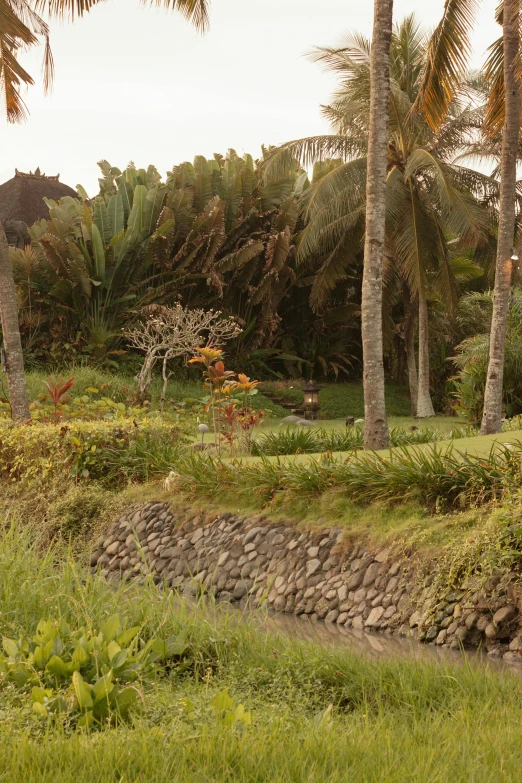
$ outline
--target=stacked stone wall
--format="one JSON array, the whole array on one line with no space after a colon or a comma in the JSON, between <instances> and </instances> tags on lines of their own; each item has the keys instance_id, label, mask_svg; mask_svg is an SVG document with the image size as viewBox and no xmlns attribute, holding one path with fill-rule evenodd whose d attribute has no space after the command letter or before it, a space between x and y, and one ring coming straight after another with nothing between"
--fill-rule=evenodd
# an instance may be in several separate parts
<instances>
[{"instance_id":1,"label":"stacked stone wall","mask_svg":"<svg viewBox=\"0 0 522 783\"><path fill-rule=\"evenodd\" d=\"M522 662L522 604L517 576L511 575L493 577L481 591L468 582L435 598L432 583L437 570L437 561L432 561L430 571L416 559L397 554L392 547L371 548L365 543L344 541L342 528L301 530L290 524L276 524L263 517L249 517L187 509L183 511L174 510L169 503L151 503L128 509L96 542L90 562L93 571L100 570L108 576L138 580L150 575L157 582L189 595L207 591L222 600L257 606L262 603L275 610L360 630L412 635L422 641L452 648L481 645L493 656Z\"/></svg>"}]
</instances>

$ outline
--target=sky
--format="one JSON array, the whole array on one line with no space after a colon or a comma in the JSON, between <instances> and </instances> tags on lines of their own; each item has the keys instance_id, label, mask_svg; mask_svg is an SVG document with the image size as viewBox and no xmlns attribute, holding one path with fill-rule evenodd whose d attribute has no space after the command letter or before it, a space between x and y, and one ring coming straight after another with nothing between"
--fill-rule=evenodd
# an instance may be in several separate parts
<instances>
[{"instance_id":1,"label":"sky","mask_svg":"<svg viewBox=\"0 0 522 783\"><path fill-rule=\"evenodd\" d=\"M73 187L80 182L92 196L97 191L98 161L103 158L123 169L131 159L142 168L153 162L162 173L200 153L208 157L232 149L258 157L261 145L275 144L329 131L320 113L320 104L327 102L335 86L332 76L304 56L314 46L335 45L344 32L357 29L370 37L374 3L370 0L211 0L211 29L206 35L199 35L179 14L141 6L138 0L108 0L75 24L51 23L56 76L52 94L44 97L39 80L42 50L23 53L20 60L38 82L24 94L31 116L25 124L13 126L0 119L0 183L12 177L15 167L24 172L39 168ZM497 0L482 0L474 41L473 66L479 67L488 45L501 33L493 18ZM428 30L436 26L445 0L394 0L394 18L398 20L415 11Z\"/></svg>"}]
</instances>

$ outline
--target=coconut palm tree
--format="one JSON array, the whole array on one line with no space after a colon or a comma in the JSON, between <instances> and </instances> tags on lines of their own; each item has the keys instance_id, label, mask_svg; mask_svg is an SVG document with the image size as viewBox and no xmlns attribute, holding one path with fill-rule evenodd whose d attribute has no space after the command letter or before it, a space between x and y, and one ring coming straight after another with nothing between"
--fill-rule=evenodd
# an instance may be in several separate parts
<instances>
[{"instance_id":1,"label":"coconut palm tree","mask_svg":"<svg viewBox=\"0 0 522 783\"><path fill-rule=\"evenodd\" d=\"M18 122L24 119L27 112L21 93L21 89L34 83L32 77L21 65L18 58L21 49L37 45L42 37L45 41L44 56L44 88L48 90L53 80L53 59L49 44L49 28L37 12L45 12L51 16L68 17L73 20L89 11L102 0L0 0L0 94L3 98L6 115L9 122ZM23 354L18 323L18 311L13 273L4 230L0 222L0 313L6 358L6 363L12 415L14 419L25 419L30 417L28 397L25 382ZM150 4L178 11L199 29L204 30L208 23L208 0L150 0Z\"/></svg>"},{"instance_id":2,"label":"coconut palm tree","mask_svg":"<svg viewBox=\"0 0 522 783\"><path fill-rule=\"evenodd\" d=\"M374 20L370 61L370 112L369 116L366 188L366 224L361 309L363 360L363 375L365 418L365 447L373 449L380 449L388 447L389 435L386 414L382 322L382 279L384 256L387 160L390 93L390 47L392 32L393 0L374 0Z\"/></svg>"},{"instance_id":3,"label":"coconut palm tree","mask_svg":"<svg viewBox=\"0 0 522 783\"><path fill-rule=\"evenodd\" d=\"M412 393L417 389L413 407L419 417L433 416L429 385L429 354L428 301L434 296L443 299L449 310L457 303L457 280L482 273L463 252L486 238L492 213L477 200L491 201L497 196L498 188L496 181L457 163L456 158L466 153L482 123L484 112L477 89L459 95L448 108L445 122L437 134L431 131L425 119L411 112L418 95L426 59L426 39L414 17L410 16L394 28L390 48L391 98L387 153L386 220L384 281L386 286L400 291L403 283L396 280L398 275L407 286L409 303L416 304L417 314L408 321L407 340ZM300 237L298 260L320 259L312 291L313 303L320 307L335 287L356 265L356 256L368 207L365 189L369 116L371 46L369 41L360 35L348 35L337 48L322 48L315 51L312 57L340 75L341 83L332 103L323 109L337 135L306 139L285 144L269 164L267 176L275 174L287 154L297 155L306 163L329 154L338 156L305 193L302 199L307 225ZM415 323L418 329L419 357L418 384L411 375L417 375L412 351Z\"/></svg>"},{"instance_id":4,"label":"coconut palm tree","mask_svg":"<svg viewBox=\"0 0 522 783\"><path fill-rule=\"evenodd\" d=\"M521 0L504 0L497 9L496 19L502 26L502 37L492 45L485 73L490 87L489 105L484 124L484 131L494 136L502 127L502 147L500 169L500 199L493 315L491 325L489 362L486 385L481 434L499 433L501 427L505 341L509 293L512 275L511 259L515 233L516 211L516 169L519 146L520 105L520 36ZM424 113L432 129L437 129L449 104L458 89L470 51L470 37L478 0L447 0L442 19L433 36L429 49L428 64L416 108Z\"/></svg>"},{"instance_id":5,"label":"coconut palm tree","mask_svg":"<svg viewBox=\"0 0 522 783\"><path fill-rule=\"evenodd\" d=\"M494 305L491 325L489 362L484 399L484 408L481 429L482 435L501 432L505 348L509 295L512 277L512 261L516 214L517 188L517 164L521 105L520 62L520 0L504 0L503 19L503 68L504 118L500 178L500 202L496 269L495 276Z\"/></svg>"}]
</instances>

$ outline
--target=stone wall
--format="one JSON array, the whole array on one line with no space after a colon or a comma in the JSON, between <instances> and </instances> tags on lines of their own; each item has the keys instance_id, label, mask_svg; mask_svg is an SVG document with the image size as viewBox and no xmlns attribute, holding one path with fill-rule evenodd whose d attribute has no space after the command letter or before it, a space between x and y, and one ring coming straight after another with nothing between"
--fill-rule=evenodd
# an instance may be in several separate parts
<instances>
[{"instance_id":1,"label":"stone wall","mask_svg":"<svg viewBox=\"0 0 522 783\"><path fill-rule=\"evenodd\" d=\"M108 576L139 580L150 574L155 580L190 596L207 590L220 599L256 606L263 602L275 610L370 632L409 634L421 641L451 648L482 645L491 656L522 663L522 604L517 578L513 575L493 577L481 591L469 582L435 596L433 582L438 563L433 560L429 570L417 560L394 553L393 548L369 549L366 544L344 542L341 528L302 531L289 524L276 524L263 517L248 517L191 510L174 511L168 503L149 503L128 509L97 541L90 562L93 571L100 570Z\"/></svg>"}]
</instances>

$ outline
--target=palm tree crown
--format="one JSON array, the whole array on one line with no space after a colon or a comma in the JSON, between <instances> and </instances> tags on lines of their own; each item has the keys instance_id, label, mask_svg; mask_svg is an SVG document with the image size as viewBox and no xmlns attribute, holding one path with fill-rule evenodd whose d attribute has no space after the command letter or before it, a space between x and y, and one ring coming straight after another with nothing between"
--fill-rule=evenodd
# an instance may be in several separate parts
<instances>
[{"instance_id":1,"label":"palm tree crown","mask_svg":"<svg viewBox=\"0 0 522 783\"><path fill-rule=\"evenodd\" d=\"M412 300L424 307L430 289L435 289L450 304L455 303L458 277L480 273L467 257L469 249L485 243L491 218L487 205L497 198L498 186L496 180L459 164L473 143L485 111L478 100L479 92L467 88L456 95L438 132L432 130L424 117L413 111L425 73L427 41L414 17L410 16L394 29L390 52L391 93L387 173L387 263L385 283L398 276L407 282ZM331 163L303 196L307 225L300 238L298 259L305 262L321 257L321 265L314 284L313 303L320 307L356 262L364 226L366 161L369 116L370 64L370 42L358 34L347 34L339 47L316 49L311 56L339 75L340 85L330 105L322 109L335 131L334 135L302 139L283 145L269 160L266 173L268 178L278 173L290 154L306 165L328 157Z\"/></svg>"}]
</instances>

